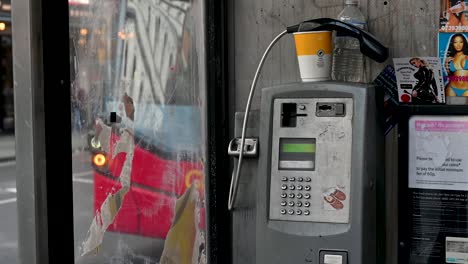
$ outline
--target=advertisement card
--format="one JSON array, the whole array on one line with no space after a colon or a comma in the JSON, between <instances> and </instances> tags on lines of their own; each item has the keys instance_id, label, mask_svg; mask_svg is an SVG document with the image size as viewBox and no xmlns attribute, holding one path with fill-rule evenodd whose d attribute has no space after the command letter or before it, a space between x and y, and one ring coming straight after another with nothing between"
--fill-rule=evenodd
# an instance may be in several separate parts
<instances>
[{"instance_id":1,"label":"advertisement card","mask_svg":"<svg viewBox=\"0 0 468 264\"><path fill-rule=\"evenodd\" d=\"M441 0L440 21L440 27L439 32L468 32L468 19L467 15L468 7L468 0Z\"/></svg>"},{"instance_id":2,"label":"advertisement card","mask_svg":"<svg viewBox=\"0 0 468 264\"><path fill-rule=\"evenodd\" d=\"M384 126L384 135L388 134L396 124L397 120L396 114L399 103L398 102L398 92L395 71L392 65L387 65L384 69L375 79L372 83L379 89L383 89L384 95L383 109L385 121Z\"/></svg>"},{"instance_id":3,"label":"advertisement card","mask_svg":"<svg viewBox=\"0 0 468 264\"><path fill-rule=\"evenodd\" d=\"M466 63L468 54L468 33L439 33L439 44L438 51L442 67L442 71L446 96L463 97L468 96L468 63Z\"/></svg>"},{"instance_id":4,"label":"advertisement card","mask_svg":"<svg viewBox=\"0 0 468 264\"><path fill-rule=\"evenodd\" d=\"M394 58L395 73L397 81L399 102L414 104L436 104L445 103L445 93L443 84L441 64L439 58L435 57L409 57L407 58Z\"/></svg>"},{"instance_id":5,"label":"advertisement card","mask_svg":"<svg viewBox=\"0 0 468 264\"><path fill-rule=\"evenodd\" d=\"M439 32L468 32L468 22L467 18L468 4L468 0L441 0L440 7L440 13L439 17L440 21L440 25Z\"/></svg>"}]
</instances>

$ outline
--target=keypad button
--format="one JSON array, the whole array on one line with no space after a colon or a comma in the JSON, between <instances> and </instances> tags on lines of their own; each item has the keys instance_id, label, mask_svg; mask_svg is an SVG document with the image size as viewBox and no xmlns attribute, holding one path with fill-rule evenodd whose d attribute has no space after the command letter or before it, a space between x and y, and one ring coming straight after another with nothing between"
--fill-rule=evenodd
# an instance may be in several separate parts
<instances>
[{"instance_id":1,"label":"keypad button","mask_svg":"<svg viewBox=\"0 0 468 264\"><path fill-rule=\"evenodd\" d=\"M304 179L302 177L298 177L297 181L298 179L298 182L303 182Z\"/></svg>"},{"instance_id":2,"label":"keypad button","mask_svg":"<svg viewBox=\"0 0 468 264\"><path fill-rule=\"evenodd\" d=\"M296 210L296 214L299 215L303 214L302 213L302 211L300 210Z\"/></svg>"},{"instance_id":3,"label":"keypad button","mask_svg":"<svg viewBox=\"0 0 468 264\"><path fill-rule=\"evenodd\" d=\"M302 202L297 202L296 205L298 207L302 207Z\"/></svg>"},{"instance_id":4,"label":"keypad button","mask_svg":"<svg viewBox=\"0 0 468 264\"><path fill-rule=\"evenodd\" d=\"M289 198L294 198L295 196L295 194L294 193L290 193L289 196Z\"/></svg>"},{"instance_id":5,"label":"keypad button","mask_svg":"<svg viewBox=\"0 0 468 264\"><path fill-rule=\"evenodd\" d=\"M304 198L307 199L311 198L310 197L310 194L306 193L308 194L304 194Z\"/></svg>"},{"instance_id":6,"label":"keypad button","mask_svg":"<svg viewBox=\"0 0 468 264\"><path fill-rule=\"evenodd\" d=\"M304 196L300 193L298 193L296 197L299 199L300 199Z\"/></svg>"},{"instance_id":7,"label":"keypad button","mask_svg":"<svg viewBox=\"0 0 468 264\"><path fill-rule=\"evenodd\" d=\"M286 190L287 189L287 185L283 184L281 187L282 190Z\"/></svg>"},{"instance_id":8,"label":"keypad button","mask_svg":"<svg viewBox=\"0 0 468 264\"><path fill-rule=\"evenodd\" d=\"M288 178L284 176L282 177L282 181L288 181Z\"/></svg>"},{"instance_id":9,"label":"keypad button","mask_svg":"<svg viewBox=\"0 0 468 264\"><path fill-rule=\"evenodd\" d=\"M306 191L307 191L311 190L311 186L307 185L304 187L305 192Z\"/></svg>"},{"instance_id":10,"label":"keypad button","mask_svg":"<svg viewBox=\"0 0 468 264\"><path fill-rule=\"evenodd\" d=\"M290 185L289 188L290 190L294 190L295 188L295 186L294 185Z\"/></svg>"},{"instance_id":11,"label":"keypad button","mask_svg":"<svg viewBox=\"0 0 468 264\"><path fill-rule=\"evenodd\" d=\"M307 210L305 210L304 213L304 215L310 215L310 212Z\"/></svg>"},{"instance_id":12,"label":"keypad button","mask_svg":"<svg viewBox=\"0 0 468 264\"><path fill-rule=\"evenodd\" d=\"M310 203L308 202L304 202L304 206L307 207L311 206L310 205Z\"/></svg>"},{"instance_id":13,"label":"keypad button","mask_svg":"<svg viewBox=\"0 0 468 264\"><path fill-rule=\"evenodd\" d=\"M281 196L281 198L286 198L287 196L287 194L286 193L282 193Z\"/></svg>"},{"instance_id":14,"label":"keypad button","mask_svg":"<svg viewBox=\"0 0 468 264\"><path fill-rule=\"evenodd\" d=\"M292 201L291 201L287 204L291 207L292 207L296 204Z\"/></svg>"},{"instance_id":15,"label":"keypad button","mask_svg":"<svg viewBox=\"0 0 468 264\"><path fill-rule=\"evenodd\" d=\"M286 204L286 201L281 201L281 206L286 206L287 202Z\"/></svg>"},{"instance_id":16,"label":"keypad button","mask_svg":"<svg viewBox=\"0 0 468 264\"><path fill-rule=\"evenodd\" d=\"M294 182L296 180L295 177L291 177L290 176L289 181Z\"/></svg>"},{"instance_id":17,"label":"keypad button","mask_svg":"<svg viewBox=\"0 0 468 264\"><path fill-rule=\"evenodd\" d=\"M290 209L289 211L288 209L288 214L291 215L292 215L294 214L294 210Z\"/></svg>"},{"instance_id":18,"label":"keypad button","mask_svg":"<svg viewBox=\"0 0 468 264\"><path fill-rule=\"evenodd\" d=\"M302 190L303 188L303 186L302 185L298 185L296 188L298 189L296 190Z\"/></svg>"},{"instance_id":19,"label":"keypad button","mask_svg":"<svg viewBox=\"0 0 468 264\"><path fill-rule=\"evenodd\" d=\"M310 177L306 177L305 180L307 182L311 182L311 178Z\"/></svg>"},{"instance_id":20,"label":"keypad button","mask_svg":"<svg viewBox=\"0 0 468 264\"><path fill-rule=\"evenodd\" d=\"M280 213L284 215L285 213L286 215L286 210L285 209L281 209L280 212Z\"/></svg>"}]
</instances>

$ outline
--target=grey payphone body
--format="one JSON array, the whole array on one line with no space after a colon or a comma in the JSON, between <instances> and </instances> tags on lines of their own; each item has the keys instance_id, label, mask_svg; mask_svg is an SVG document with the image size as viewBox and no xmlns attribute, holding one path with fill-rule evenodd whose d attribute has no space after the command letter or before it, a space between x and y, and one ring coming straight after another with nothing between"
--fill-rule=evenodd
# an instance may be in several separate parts
<instances>
[{"instance_id":1,"label":"grey payphone body","mask_svg":"<svg viewBox=\"0 0 468 264\"><path fill-rule=\"evenodd\" d=\"M381 134L377 125L377 113L374 87L354 84L330 82L315 82L311 83L297 83L262 89L262 96L260 120L260 155L258 179L256 241L256 264L268 263L369 264L376 264L376 198L376 180L383 172L379 172L380 148L383 143Z\"/></svg>"}]
</instances>

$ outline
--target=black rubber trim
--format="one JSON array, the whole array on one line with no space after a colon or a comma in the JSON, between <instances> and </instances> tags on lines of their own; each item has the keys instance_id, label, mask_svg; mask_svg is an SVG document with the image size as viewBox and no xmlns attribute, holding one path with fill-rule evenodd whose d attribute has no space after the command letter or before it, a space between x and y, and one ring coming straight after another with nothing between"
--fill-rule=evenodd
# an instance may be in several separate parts
<instances>
[{"instance_id":1,"label":"black rubber trim","mask_svg":"<svg viewBox=\"0 0 468 264\"><path fill-rule=\"evenodd\" d=\"M208 142L207 165L205 181L206 187L207 243L206 247L208 263L220 263L227 264L232 263L232 257L231 246L232 242L230 213L227 208L229 188L229 168L229 158L227 154L227 148L229 141L228 104L227 57L227 0L205 0L206 18L206 58L207 66L206 70L207 76L207 121L208 125L206 142Z\"/></svg>"},{"instance_id":2,"label":"black rubber trim","mask_svg":"<svg viewBox=\"0 0 468 264\"><path fill-rule=\"evenodd\" d=\"M29 10L33 12L41 12L42 18L42 33L41 37L42 43L43 81L42 85L44 93L45 157L35 162L44 162L46 169L46 186L40 186L46 189L46 208L40 208L38 214L47 215L46 225L47 229L40 232L47 232L48 249L38 249L41 254L48 254L48 264L74 263L74 229L73 206L72 158L71 133L70 70L69 33L69 8L67 0L49 1L41 0L41 10ZM38 117L42 113L35 113Z\"/></svg>"}]
</instances>

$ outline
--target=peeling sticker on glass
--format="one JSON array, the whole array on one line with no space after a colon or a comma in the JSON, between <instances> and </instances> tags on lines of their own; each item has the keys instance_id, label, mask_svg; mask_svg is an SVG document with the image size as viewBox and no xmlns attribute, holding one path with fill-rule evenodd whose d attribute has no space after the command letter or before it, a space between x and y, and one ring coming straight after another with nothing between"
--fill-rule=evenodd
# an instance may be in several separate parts
<instances>
[{"instance_id":1,"label":"peeling sticker on glass","mask_svg":"<svg viewBox=\"0 0 468 264\"><path fill-rule=\"evenodd\" d=\"M112 158L114 158L118 154L124 153L126 156L119 178L121 186L117 192L108 194L101 206L94 217L86 239L82 245L82 256L98 248L102 242L105 231L114 220L122 205L125 197L129 190L130 186L130 174L132 165L134 150L134 131L133 126L134 110L133 101L129 96L125 94L122 99L125 109L123 119L128 121L122 123L125 125L121 128L123 131L120 138L116 143ZM98 141L104 146L104 150L108 153L110 153L109 144L111 140L111 128L105 125L101 119L96 120L96 134L93 139L98 138Z\"/></svg>"}]
</instances>

